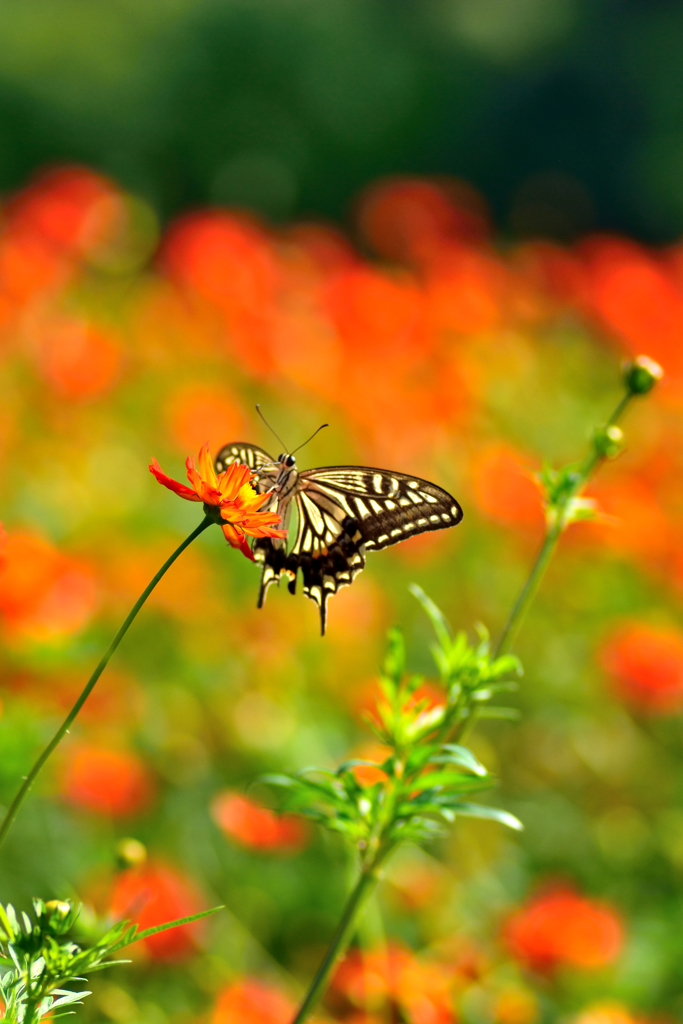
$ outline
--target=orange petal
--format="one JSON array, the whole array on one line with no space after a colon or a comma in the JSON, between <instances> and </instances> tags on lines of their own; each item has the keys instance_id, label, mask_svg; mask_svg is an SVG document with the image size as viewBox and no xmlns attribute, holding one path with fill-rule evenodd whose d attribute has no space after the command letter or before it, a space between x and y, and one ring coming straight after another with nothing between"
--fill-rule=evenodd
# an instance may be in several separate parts
<instances>
[{"instance_id":1,"label":"orange petal","mask_svg":"<svg viewBox=\"0 0 683 1024\"><path fill-rule=\"evenodd\" d=\"M157 481L184 499L194 501L199 501L202 499L193 490L167 476L161 469L156 459L153 456L151 462L149 469L155 477Z\"/></svg>"},{"instance_id":2,"label":"orange petal","mask_svg":"<svg viewBox=\"0 0 683 1024\"><path fill-rule=\"evenodd\" d=\"M240 491L247 486L252 493L256 493L249 485L252 473L248 466L238 463L233 463L228 468L219 478L218 485L224 500L232 501L236 499Z\"/></svg>"},{"instance_id":3,"label":"orange petal","mask_svg":"<svg viewBox=\"0 0 683 1024\"><path fill-rule=\"evenodd\" d=\"M223 519L228 523L235 526L249 536L258 537L265 537L269 536L282 538L286 538L288 534L287 530L276 529L280 522L280 516L276 513L268 512L249 514L232 505L228 506L221 506L220 512Z\"/></svg>"},{"instance_id":4,"label":"orange petal","mask_svg":"<svg viewBox=\"0 0 683 1024\"><path fill-rule=\"evenodd\" d=\"M190 456L186 461L188 479L192 484L200 500L208 504L219 504L221 499L220 492L205 481L194 466L194 461Z\"/></svg>"},{"instance_id":5,"label":"orange petal","mask_svg":"<svg viewBox=\"0 0 683 1024\"><path fill-rule=\"evenodd\" d=\"M199 471L203 480L211 487L216 489L218 486L216 475L208 442L205 442L199 452L198 461Z\"/></svg>"},{"instance_id":6,"label":"orange petal","mask_svg":"<svg viewBox=\"0 0 683 1024\"><path fill-rule=\"evenodd\" d=\"M237 531L231 524L225 523L222 527L226 539L231 546L238 549L250 560L255 561L255 558L244 533Z\"/></svg>"}]
</instances>

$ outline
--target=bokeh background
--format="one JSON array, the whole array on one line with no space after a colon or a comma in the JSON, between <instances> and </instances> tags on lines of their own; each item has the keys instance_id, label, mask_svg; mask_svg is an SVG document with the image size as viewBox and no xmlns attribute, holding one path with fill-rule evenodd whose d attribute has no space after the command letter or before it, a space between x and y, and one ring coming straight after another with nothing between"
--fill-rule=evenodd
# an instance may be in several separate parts
<instances>
[{"instance_id":1,"label":"bokeh background","mask_svg":"<svg viewBox=\"0 0 683 1024\"><path fill-rule=\"evenodd\" d=\"M364 575L331 601L328 636L321 641L314 604L275 589L256 611L257 571L212 530L183 555L150 600L27 804L0 856L0 895L24 908L32 895L81 899L85 926L108 913L154 923L223 902L227 908L201 928L168 933L133 951L133 964L96 976L82 1019L120 1024L285 1024L334 927L353 865L339 844L294 819L276 817L257 775L373 753L363 713L372 700L387 627L404 628L414 669L432 678L429 627L406 587L415 580L440 604L455 628L499 631L540 541L543 517L533 470L576 458L620 397L620 360L644 352L664 365L666 381L627 415L627 452L602 470L590 490L605 514L568 532L516 647L526 670L518 695L519 722L484 723L472 739L473 750L502 781L494 799L526 823L518 837L489 822L465 822L427 852L407 847L397 855L318 1019L353 1024L534 1024L547 1021L617 1024L678 1020L683 1012L682 501L683 311L683 77L679 53L683 16L680 0L324 0L198 0L6 1L0 10L0 516L7 532L0 575L0 794L5 806L143 586L197 520L196 509L158 487L146 468L153 453L175 478L204 441L250 440L279 453L253 408L257 400L290 448L327 421L332 424L299 455L302 467L355 462L413 472L450 489L465 508L463 525L371 556Z\"/></svg>"}]
</instances>

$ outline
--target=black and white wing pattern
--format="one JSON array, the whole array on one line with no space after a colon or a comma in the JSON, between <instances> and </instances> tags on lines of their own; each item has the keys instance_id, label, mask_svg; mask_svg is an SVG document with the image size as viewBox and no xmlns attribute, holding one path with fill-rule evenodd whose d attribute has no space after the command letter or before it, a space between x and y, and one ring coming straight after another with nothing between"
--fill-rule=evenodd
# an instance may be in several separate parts
<instances>
[{"instance_id":1,"label":"black and white wing pattern","mask_svg":"<svg viewBox=\"0 0 683 1024\"><path fill-rule=\"evenodd\" d=\"M304 593L319 606L321 618L321 633L325 632L328 599L342 587L350 584L366 565L366 551L379 550L421 533L453 527L461 521L463 513L457 501L448 493L429 481L396 472L366 467L346 466L326 467L297 472L293 455L282 455L275 463L260 449L243 443L225 446L217 458L216 467L220 472L233 461L243 461L259 474L259 490L274 489L269 509L280 512L284 530L289 524L292 502L296 503L298 518L296 538L288 551L285 542L277 539L259 539L254 542L254 555L263 565L258 605L262 607L269 585L287 577L290 592L295 593L297 573L301 570Z\"/></svg>"},{"instance_id":2,"label":"black and white wing pattern","mask_svg":"<svg viewBox=\"0 0 683 1024\"><path fill-rule=\"evenodd\" d=\"M223 472L232 464L236 462L246 465L255 472L259 474L259 482L269 480L268 487L275 481L280 469L278 462L262 449L254 445L244 442L234 442L222 448L215 461L216 472ZM262 491L267 487L263 486L258 488Z\"/></svg>"}]
</instances>

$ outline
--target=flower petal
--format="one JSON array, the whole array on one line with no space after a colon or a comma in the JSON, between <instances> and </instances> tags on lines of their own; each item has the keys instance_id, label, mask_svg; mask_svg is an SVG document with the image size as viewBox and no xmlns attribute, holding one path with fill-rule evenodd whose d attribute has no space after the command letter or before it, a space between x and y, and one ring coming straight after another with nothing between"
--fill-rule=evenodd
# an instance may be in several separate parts
<instances>
[{"instance_id":1,"label":"flower petal","mask_svg":"<svg viewBox=\"0 0 683 1024\"><path fill-rule=\"evenodd\" d=\"M202 479L212 488L216 489L218 486L217 479L208 442L205 442L200 450L198 458L198 466Z\"/></svg>"},{"instance_id":2,"label":"flower petal","mask_svg":"<svg viewBox=\"0 0 683 1024\"><path fill-rule=\"evenodd\" d=\"M224 500L231 501L235 500L238 496L241 490L248 487L252 494L256 495L256 493L251 487L249 483L252 477L252 472L248 466L238 463L232 463L224 473L222 473L218 479L217 485Z\"/></svg>"},{"instance_id":3,"label":"flower petal","mask_svg":"<svg viewBox=\"0 0 683 1024\"><path fill-rule=\"evenodd\" d=\"M149 468L150 472L154 475L158 482L186 500L197 501L202 500L195 491L189 488L185 485L174 480L165 474L161 469L156 459L153 456Z\"/></svg>"},{"instance_id":4,"label":"flower petal","mask_svg":"<svg viewBox=\"0 0 683 1024\"><path fill-rule=\"evenodd\" d=\"M223 532L226 539L231 546L238 549L250 560L255 561L254 555L250 548L245 534L235 529L231 524L225 523L222 527Z\"/></svg>"},{"instance_id":5,"label":"flower petal","mask_svg":"<svg viewBox=\"0 0 683 1024\"><path fill-rule=\"evenodd\" d=\"M200 500L208 504L217 505L221 502L221 496L220 492L205 481L195 467L193 458L189 456L186 462L188 480L191 482Z\"/></svg>"},{"instance_id":6,"label":"flower petal","mask_svg":"<svg viewBox=\"0 0 683 1024\"><path fill-rule=\"evenodd\" d=\"M220 511L221 516L232 528L236 527L246 535L252 537L275 537L285 539L289 531L275 528L280 524L281 518L277 513L269 512L246 513L238 507L230 505L231 506L221 506Z\"/></svg>"}]
</instances>

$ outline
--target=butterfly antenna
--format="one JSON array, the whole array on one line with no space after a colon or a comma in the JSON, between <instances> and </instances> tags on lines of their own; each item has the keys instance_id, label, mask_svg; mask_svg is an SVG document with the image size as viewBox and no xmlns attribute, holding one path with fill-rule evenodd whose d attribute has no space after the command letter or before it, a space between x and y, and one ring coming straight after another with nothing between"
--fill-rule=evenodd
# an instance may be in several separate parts
<instances>
[{"instance_id":1,"label":"butterfly antenna","mask_svg":"<svg viewBox=\"0 0 683 1024\"><path fill-rule=\"evenodd\" d=\"M283 447L284 451L288 452L288 449L284 442L270 425L261 411L259 402L255 407L258 414L265 424L266 426L276 438Z\"/></svg>"},{"instance_id":2,"label":"butterfly antenna","mask_svg":"<svg viewBox=\"0 0 683 1024\"><path fill-rule=\"evenodd\" d=\"M290 454L294 454L307 444L323 429L329 426L327 422L318 427L316 430L306 441L301 444Z\"/></svg>"}]
</instances>

